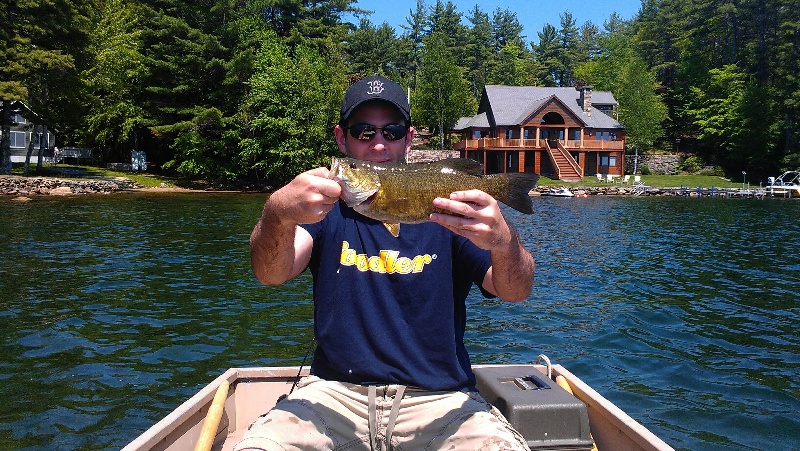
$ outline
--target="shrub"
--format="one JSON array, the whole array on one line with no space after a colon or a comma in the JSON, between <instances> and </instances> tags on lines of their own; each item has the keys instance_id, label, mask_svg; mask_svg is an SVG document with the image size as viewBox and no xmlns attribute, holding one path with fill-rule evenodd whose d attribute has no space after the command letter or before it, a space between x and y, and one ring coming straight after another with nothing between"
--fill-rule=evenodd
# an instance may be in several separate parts
<instances>
[{"instance_id":1,"label":"shrub","mask_svg":"<svg viewBox=\"0 0 800 451\"><path fill-rule=\"evenodd\" d=\"M699 157L695 156L690 156L685 158L681 165L681 169L689 173L695 173L699 171L703 168L703 162Z\"/></svg>"},{"instance_id":2,"label":"shrub","mask_svg":"<svg viewBox=\"0 0 800 451\"><path fill-rule=\"evenodd\" d=\"M725 175L724 170L719 166L705 166L698 171L695 175L711 176L715 176L724 177Z\"/></svg>"}]
</instances>

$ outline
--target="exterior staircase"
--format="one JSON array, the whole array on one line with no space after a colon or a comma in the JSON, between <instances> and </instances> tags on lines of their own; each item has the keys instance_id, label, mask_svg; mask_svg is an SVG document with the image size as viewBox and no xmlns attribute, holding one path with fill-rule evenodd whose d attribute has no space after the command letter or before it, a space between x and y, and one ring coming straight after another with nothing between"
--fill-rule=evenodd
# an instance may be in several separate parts
<instances>
[{"instance_id":1,"label":"exterior staircase","mask_svg":"<svg viewBox=\"0 0 800 451\"><path fill-rule=\"evenodd\" d=\"M583 181L583 171L568 151L563 146L560 142L546 142L547 152L556 170L556 179L566 181Z\"/></svg>"}]
</instances>

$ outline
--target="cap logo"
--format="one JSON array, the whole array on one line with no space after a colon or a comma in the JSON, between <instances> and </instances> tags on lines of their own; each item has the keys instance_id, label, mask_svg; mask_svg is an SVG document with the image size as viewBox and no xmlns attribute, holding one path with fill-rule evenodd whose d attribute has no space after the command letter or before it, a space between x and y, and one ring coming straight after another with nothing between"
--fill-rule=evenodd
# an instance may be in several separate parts
<instances>
[{"instance_id":1,"label":"cap logo","mask_svg":"<svg viewBox=\"0 0 800 451\"><path fill-rule=\"evenodd\" d=\"M384 90L383 84L381 81L377 80L373 80L373 81L368 82L369 86L369 90L367 92L368 95L376 95L382 93Z\"/></svg>"}]
</instances>

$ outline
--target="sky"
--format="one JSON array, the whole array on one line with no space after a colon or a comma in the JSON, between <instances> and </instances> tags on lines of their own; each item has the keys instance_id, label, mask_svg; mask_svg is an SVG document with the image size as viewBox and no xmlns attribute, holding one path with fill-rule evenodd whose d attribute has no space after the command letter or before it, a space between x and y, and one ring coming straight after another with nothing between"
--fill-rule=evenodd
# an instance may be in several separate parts
<instances>
[{"instance_id":1,"label":"sky","mask_svg":"<svg viewBox=\"0 0 800 451\"><path fill-rule=\"evenodd\" d=\"M527 42L538 42L538 32L548 23L560 29L560 15L567 11L571 13L579 28L589 19L602 30L603 24L614 11L625 20L632 19L638 12L641 6L641 0L564 0L556 1L534 0L517 1L507 0L451 0L461 14L465 25L469 25L466 17L475 4L479 5L480 9L491 16L497 8L514 12L521 25ZM376 26L386 22L396 30L398 36L404 31L399 25L406 25L412 10L416 9L417 0L358 0L353 6L363 9L375 11L369 19ZM424 0L425 5L429 7L436 4L436 0ZM351 20L356 26L359 21Z\"/></svg>"}]
</instances>

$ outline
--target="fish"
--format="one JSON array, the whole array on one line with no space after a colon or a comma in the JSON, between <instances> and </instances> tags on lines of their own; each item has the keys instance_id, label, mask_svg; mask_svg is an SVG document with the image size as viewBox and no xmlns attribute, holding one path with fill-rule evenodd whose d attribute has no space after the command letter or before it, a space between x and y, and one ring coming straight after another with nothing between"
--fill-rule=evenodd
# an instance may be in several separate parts
<instances>
[{"instance_id":1,"label":"fish","mask_svg":"<svg viewBox=\"0 0 800 451\"><path fill-rule=\"evenodd\" d=\"M433 207L433 200L438 197L448 198L452 192L476 189L486 192L497 200L522 213L530 214L534 211L529 193L539 179L539 175L528 173L510 173L483 175L483 166L474 160L465 158L450 158L427 163L377 163L347 158L333 157L329 176L343 188L340 197L347 205L363 215L384 223L393 236L399 236L399 223L416 224L429 221L430 214L435 213L453 214L454 213Z\"/></svg>"}]
</instances>

